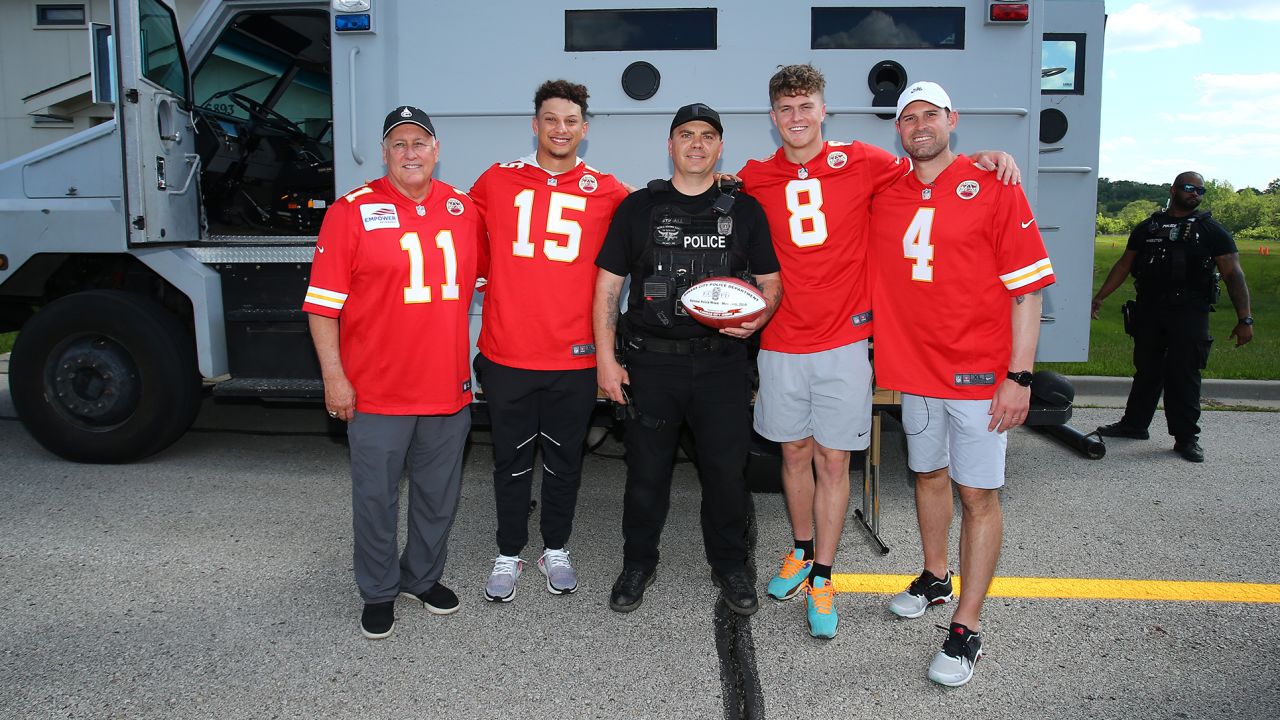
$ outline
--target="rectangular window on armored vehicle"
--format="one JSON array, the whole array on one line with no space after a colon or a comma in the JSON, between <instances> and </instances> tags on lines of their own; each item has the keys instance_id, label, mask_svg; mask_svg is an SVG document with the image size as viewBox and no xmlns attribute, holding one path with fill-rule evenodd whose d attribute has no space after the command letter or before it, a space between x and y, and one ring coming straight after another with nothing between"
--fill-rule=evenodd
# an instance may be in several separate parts
<instances>
[{"instance_id":1,"label":"rectangular window on armored vehicle","mask_svg":"<svg viewBox=\"0 0 1280 720\"><path fill-rule=\"evenodd\" d=\"M169 91L177 97L187 98L185 60L181 51L174 17L172 11L154 0L143 0L139 5L139 31L141 43L142 69L144 77Z\"/></svg>"},{"instance_id":2,"label":"rectangular window on armored vehicle","mask_svg":"<svg viewBox=\"0 0 1280 720\"><path fill-rule=\"evenodd\" d=\"M965 49L964 7L889 7L811 7L811 49Z\"/></svg>"},{"instance_id":3,"label":"rectangular window on armored vehicle","mask_svg":"<svg viewBox=\"0 0 1280 720\"><path fill-rule=\"evenodd\" d=\"M1062 33L1045 33L1042 45L1042 68L1041 72L1042 94L1084 94L1085 48L1086 36L1082 34Z\"/></svg>"},{"instance_id":4,"label":"rectangular window on armored vehicle","mask_svg":"<svg viewBox=\"0 0 1280 720\"><path fill-rule=\"evenodd\" d=\"M717 29L716 8L698 9L614 10L565 10L565 52L671 50L717 50Z\"/></svg>"},{"instance_id":5,"label":"rectangular window on armored vehicle","mask_svg":"<svg viewBox=\"0 0 1280 720\"><path fill-rule=\"evenodd\" d=\"M86 23L86 6L82 4L36 4L35 9L36 14L35 23L36 28L51 28L84 27Z\"/></svg>"}]
</instances>

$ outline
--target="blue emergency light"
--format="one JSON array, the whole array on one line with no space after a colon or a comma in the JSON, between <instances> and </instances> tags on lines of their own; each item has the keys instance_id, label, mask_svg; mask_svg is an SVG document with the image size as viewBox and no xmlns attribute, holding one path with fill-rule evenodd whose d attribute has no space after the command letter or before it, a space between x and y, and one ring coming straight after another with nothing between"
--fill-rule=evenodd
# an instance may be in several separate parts
<instances>
[{"instance_id":1,"label":"blue emergency light","mask_svg":"<svg viewBox=\"0 0 1280 720\"><path fill-rule=\"evenodd\" d=\"M340 14L334 16L334 24L335 32L367 32L371 30L371 16L365 12L358 14Z\"/></svg>"}]
</instances>

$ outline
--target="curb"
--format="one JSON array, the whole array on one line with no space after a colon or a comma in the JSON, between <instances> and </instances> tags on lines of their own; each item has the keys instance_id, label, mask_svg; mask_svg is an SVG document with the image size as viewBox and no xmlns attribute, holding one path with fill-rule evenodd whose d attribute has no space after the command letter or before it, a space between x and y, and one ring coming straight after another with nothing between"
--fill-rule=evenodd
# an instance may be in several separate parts
<instances>
[{"instance_id":1,"label":"curb","mask_svg":"<svg viewBox=\"0 0 1280 720\"><path fill-rule=\"evenodd\" d=\"M1203 379L1202 384L1201 397L1219 400L1250 401L1280 401L1280 381L1221 379ZM1068 379L1073 383L1077 396L1102 396L1126 398L1132 382L1132 377L1070 376Z\"/></svg>"}]
</instances>

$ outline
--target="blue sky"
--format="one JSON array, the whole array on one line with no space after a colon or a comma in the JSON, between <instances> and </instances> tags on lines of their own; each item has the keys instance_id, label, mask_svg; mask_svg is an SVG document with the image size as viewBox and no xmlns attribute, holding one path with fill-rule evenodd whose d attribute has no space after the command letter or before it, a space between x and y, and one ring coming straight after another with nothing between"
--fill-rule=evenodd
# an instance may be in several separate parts
<instances>
[{"instance_id":1,"label":"blue sky","mask_svg":"<svg viewBox=\"0 0 1280 720\"><path fill-rule=\"evenodd\" d=\"M1280 175L1280 35L1280 0L1106 0L1107 22L1104 68L1100 171L1102 177L1168 184L1181 170L1198 170L1208 179L1225 180L1238 189L1249 186L1261 189Z\"/></svg>"}]
</instances>

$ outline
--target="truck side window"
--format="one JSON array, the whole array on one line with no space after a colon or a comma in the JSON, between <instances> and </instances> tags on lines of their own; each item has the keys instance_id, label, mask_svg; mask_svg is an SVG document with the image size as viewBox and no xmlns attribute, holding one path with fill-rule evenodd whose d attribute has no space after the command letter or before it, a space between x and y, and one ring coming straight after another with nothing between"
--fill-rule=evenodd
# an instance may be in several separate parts
<instances>
[{"instance_id":1,"label":"truck side window","mask_svg":"<svg viewBox=\"0 0 1280 720\"><path fill-rule=\"evenodd\" d=\"M143 76L181 98L187 99L186 72L175 17L170 9L152 0L143 0L139 3L140 13L140 38Z\"/></svg>"}]
</instances>

